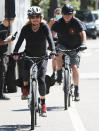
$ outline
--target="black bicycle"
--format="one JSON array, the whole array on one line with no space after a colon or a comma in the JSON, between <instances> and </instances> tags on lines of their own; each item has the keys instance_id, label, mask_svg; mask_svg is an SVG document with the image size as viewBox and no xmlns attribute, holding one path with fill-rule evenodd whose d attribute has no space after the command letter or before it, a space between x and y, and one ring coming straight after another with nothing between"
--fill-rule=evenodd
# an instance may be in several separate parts
<instances>
[{"instance_id":1,"label":"black bicycle","mask_svg":"<svg viewBox=\"0 0 99 131\"><path fill-rule=\"evenodd\" d=\"M70 107L71 103L71 99L72 97L72 101L74 96L73 89L72 76L72 72L70 60L70 56L67 54L72 51L73 51L73 50L77 52L82 51L88 48L85 46L85 47L83 46L81 46L75 49L70 50L72 49L69 50L67 49L64 50L60 48L57 49L58 53L59 51L63 53L63 75L64 73L63 82L64 96L64 106L65 110L69 109L67 108Z\"/></svg>"}]
</instances>

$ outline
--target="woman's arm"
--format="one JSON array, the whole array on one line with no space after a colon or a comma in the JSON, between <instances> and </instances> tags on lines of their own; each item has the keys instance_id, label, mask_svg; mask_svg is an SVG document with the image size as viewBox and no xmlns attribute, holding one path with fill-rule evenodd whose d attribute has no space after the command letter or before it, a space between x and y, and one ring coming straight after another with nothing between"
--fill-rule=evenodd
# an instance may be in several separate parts
<instances>
[{"instance_id":1,"label":"woman's arm","mask_svg":"<svg viewBox=\"0 0 99 131\"><path fill-rule=\"evenodd\" d=\"M22 44L24 40L24 28L22 28L20 35L17 42L15 46L15 48L13 52L18 52L18 51Z\"/></svg>"}]
</instances>

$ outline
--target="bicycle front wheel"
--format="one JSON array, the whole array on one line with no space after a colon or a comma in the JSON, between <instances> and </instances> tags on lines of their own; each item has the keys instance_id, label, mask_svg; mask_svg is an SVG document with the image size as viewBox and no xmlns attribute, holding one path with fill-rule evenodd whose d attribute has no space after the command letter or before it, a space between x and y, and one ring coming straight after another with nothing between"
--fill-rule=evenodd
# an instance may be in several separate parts
<instances>
[{"instance_id":1,"label":"bicycle front wheel","mask_svg":"<svg viewBox=\"0 0 99 131\"><path fill-rule=\"evenodd\" d=\"M31 115L31 129L34 130L35 122L35 111L34 107L35 109L34 104L34 92L32 90L32 96L30 109Z\"/></svg>"},{"instance_id":2,"label":"bicycle front wheel","mask_svg":"<svg viewBox=\"0 0 99 131\"><path fill-rule=\"evenodd\" d=\"M69 106L70 102L69 104L70 101L69 92L70 86L69 88L70 84L70 75L68 70L64 70L64 106L65 110L67 110Z\"/></svg>"},{"instance_id":3,"label":"bicycle front wheel","mask_svg":"<svg viewBox=\"0 0 99 131\"><path fill-rule=\"evenodd\" d=\"M30 108L31 116L31 129L34 130L35 126L37 123L37 117L36 104L35 92L34 89L36 89L36 81L33 81L32 84L32 92L31 97L32 95Z\"/></svg>"}]
</instances>

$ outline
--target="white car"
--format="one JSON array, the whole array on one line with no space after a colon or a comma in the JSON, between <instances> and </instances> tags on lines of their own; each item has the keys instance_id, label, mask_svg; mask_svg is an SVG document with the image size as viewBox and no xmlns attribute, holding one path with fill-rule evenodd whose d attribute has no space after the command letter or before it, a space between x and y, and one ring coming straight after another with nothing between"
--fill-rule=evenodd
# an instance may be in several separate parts
<instances>
[{"instance_id":1,"label":"white car","mask_svg":"<svg viewBox=\"0 0 99 131\"><path fill-rule=\"evenodd\" d=\"M92 11L92 12L95 18L96 29L97 31L97 35L99 35L99 10L96 10Z\"/></svg>"}]
</instances>

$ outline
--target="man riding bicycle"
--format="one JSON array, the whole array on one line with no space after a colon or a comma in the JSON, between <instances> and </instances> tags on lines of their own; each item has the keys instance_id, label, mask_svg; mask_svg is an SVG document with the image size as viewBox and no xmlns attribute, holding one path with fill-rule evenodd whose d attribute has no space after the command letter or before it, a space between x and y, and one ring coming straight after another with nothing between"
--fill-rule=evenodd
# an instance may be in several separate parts
<instances>
[{"instance_id":1,"label":"man riding bicycle","mask_svg":"<svg viewBox=\"0 0 99 131\"><path fill-rule=\"evenodd\" d=\"M15 47L14 52L15 55L14 58L17 59L17 53L22 44L22 43L24 39L26 40L26 44L25 49L26 56L33 57L40 57L46 55L47 55L47 44L46 40L48 41L51 51L54 52L55 50L55 48L53 40L51 33L51 32L48 25L43 22L41 22L42 18L42 11L40 7L36 6L32 6L28 11L28 16L30 23L25 25L22 29L18 40ZM38 79L39 91L41 99L41 106L43 114L43 116L46 116L46 112L45 97L46 92L45 77L46 72L47 68L47 60L43 60L37 65L38 67ZM29 88L29 73L31 65L31 64L28 59L24 61L24 87L22 89L22 99L26 99L26 98L28 94ZM54 58L54 55L51 57Z\"/></svg>"},{"instance_id":2,"label":"man riding bicycle","mask_svg":"<svg viewBox=\"0 0 99 131\"><path fill-rule=\"evenodd\" d=\"M73 16L74 8L72 5L68 4L64 4L62 8L62 18L55 22L52 27L52 30L53 38L57 32L58 37L58 41L59 45L58 46L63 48L66 49L74 49L82 45L83 46L86 40L86 36L85 29L86 31L85 27L81 21ZM73 74L74 90L75 88L74 94L75 92L75 100L78 101L80 100L79 93L79 73L78 69L80 60L80 56L78 52L73 51L70 53L69 54L71 62L71 66ZM61 56L62 59L62 54L60 54Z\"/></svg>"}]
</instances>

